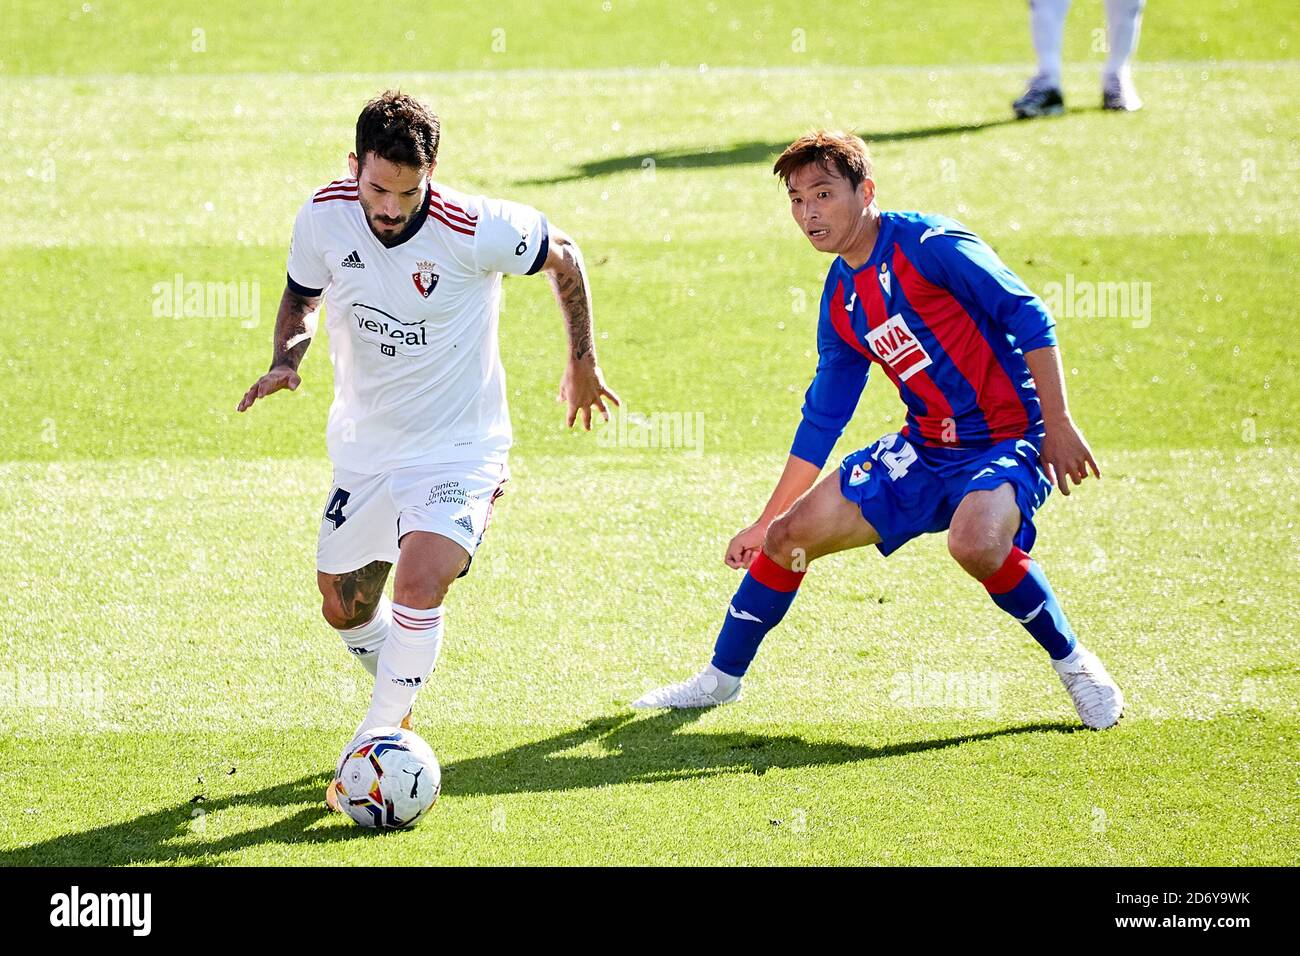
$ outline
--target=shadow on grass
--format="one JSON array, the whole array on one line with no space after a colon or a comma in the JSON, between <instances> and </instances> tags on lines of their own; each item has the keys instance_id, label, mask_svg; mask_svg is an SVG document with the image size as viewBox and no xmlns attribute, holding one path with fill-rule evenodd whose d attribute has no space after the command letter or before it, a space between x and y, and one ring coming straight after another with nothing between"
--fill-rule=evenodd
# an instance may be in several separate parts
<instances>
[{"instance_id":1,"label":"shadow on grass","mask_svg":"<svg viewBox=\"0 0 1300 956\"><path fill-rule=\"evenodd\" d=\"M521 180L516 185L551 185L624 172L635 172L649 167L647 160L653 160L654 169L701 168L762 163L769 164L789 145L789 140L777 142L753 141L703 149L668 149L591 161L572 167L570 172L555 177ZM860 134L869 145L933 138L974 132L1023 122L1011 116L989 121Z\"/></svg>"},{"instance_id":2,"label":"shadow on grass","mask_svg":"<svg viewBox=\"0 0 1300 956\"><path fill-rule=\"evenodd\" d=\"M444 793L453 797L559 791L632 783L645 784L739 773L762 774L768 770L845 764L922 752L1014 734L1073 731L1079 728L1065 723L1036 723L963 736L871 746L829 742L812 743L793 735L777 736L742 732L681 734L677 731L701 717L704 711L673 711L637 720L630 714L596 718L571 731L485 756L453 762L443 768ZM210 799L200 804L184 803L127 821L59 836L19 849L0 851L0 866L110 865L209 862L221 855L264 844L321 844L376 837L376 833L349 825L324 809L322 796L329 775L319 774L245 793ZM293 809L290 815L256 828L227 833L203 821L214 813L248 807ZM564 754L571 749L595 746L601 755Z\"/></svg>"},{"instance_id":3,"label":"shadow on grass","mask_svg":"<svg viewBox=\"0 0 1300 956\"><path fill-rule=\"evenodd\" d=\"M68 833L20 849L0 851L0 866L105 866L158 863L203 863L209 857L263 844L321 844L374 835L357 827L333 824L322 800L329 775L321 773L251 792L210 799L198 804L187 802L146 814L131 820L74 833ZM260 827L231 831L206 821L219 811L246 807L294 809L292 813Z\"/></svg>"},{"instance_id":4,"label":"shadow on grass","mask_svg":"<svg viewBox=\"0 0 1300 956\"><path fill-rule=\"evenodd\" d=\"M706 711L673 711L634 721L631 714L597 718L572 731L479 758L458 761L444 768L444 788L451 793L465 796L554 791L632 783L652 783L738 773L763 774L768 770L845 764L922 752L1013 734L1044 732L1073 732L1077 727L1067 723L1038 723L961 736L876 746L829 742L809 742L798 736L779 736L738 732L680 734L676 731L700 718ZM602 755L564 754L572 749L595 745Z\"/></svg>"}]
</instances>

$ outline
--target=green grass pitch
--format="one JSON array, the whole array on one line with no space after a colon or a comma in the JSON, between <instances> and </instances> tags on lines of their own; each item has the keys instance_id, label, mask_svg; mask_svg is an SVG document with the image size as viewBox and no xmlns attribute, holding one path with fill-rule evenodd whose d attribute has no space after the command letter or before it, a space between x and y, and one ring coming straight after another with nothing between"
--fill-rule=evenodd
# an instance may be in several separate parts
<instances>
[{"instance_id":1,"label":"green grass pitch","mask_svg":"<svg viewBox=\"0 0 1300 956\"><path fill-rule=\"evenodd\" d=\"M377 22L307 4L119 3L21 0L7 14L0 56L0 644L0 864L775 863L868 864L1295 864L1299 597L1296 524L1300 474L1300 338L1294 333L1300 49L1291 3L1197 0L1148 8L1136 78L1148 108L1128 117L1098 110L1100 2L1076 1L1068 26L1065 117L1017 125L1008 116L1032 60L1021 0L764 4L585 0L539 17L533 5L392 5ZM313 574L315 533L330 475L322 438L332 383L324 340L309 350L302 389L235 415L238 396L265 366L293 213L312 188L340 176L361 102L391 84L430 100L445 121L439 179L534 204L581 243L591 266L601 366L636 418L625 433L566 434L554 395L564 356L561 320L542 279L508 279L501 335L515 425L514 478L471 576L452 589L443 661L415 716L444 765L444 796L417 830L378 838L321 809L334 758L367 704L367 679L319 616ZM1077 629L1126 689L1130 712L1116 731L1084 733L1040 649L990 603L931 536L886 560L867 550L821 561L752 669L743 703L700 714L634 714L625 704L650 686L684 677L705 658L737 576L720 561L728 537L756 515L783 462L814 361L816 299L827 265L793 229L769 159L800 131L821 124L850 127L872 142L883 207L944 212L964 220L1039 292L1120 283L1135 295L1121 315L1070 297L1057 309L1072 405L1106 475L1042 510L1037 551ZM873 378L840 455L900 426L900 403L884 378ZM176 315L160 297L176 281L243 285L248 305ZM639 447L640 421L703 424L675 447Z\"/></svg>"}]
</instances>

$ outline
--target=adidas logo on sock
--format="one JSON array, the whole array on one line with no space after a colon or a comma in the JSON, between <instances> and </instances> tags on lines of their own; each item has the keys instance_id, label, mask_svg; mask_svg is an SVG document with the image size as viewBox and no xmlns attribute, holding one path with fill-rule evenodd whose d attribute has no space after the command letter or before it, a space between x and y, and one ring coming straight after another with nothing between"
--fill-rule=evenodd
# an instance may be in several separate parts
<instances>
[{"instance_id":1,"label":"adidas logo on sock","mask_svg":"<svg viewBox=\"0 0 1300 956\"><path fill-rule=\"evenodd\" d=\"M341 266L351 268L359 268L364 269L365 267L357 252L354 250L345 258L341 262Z\"/></svg>"}]
</instances>

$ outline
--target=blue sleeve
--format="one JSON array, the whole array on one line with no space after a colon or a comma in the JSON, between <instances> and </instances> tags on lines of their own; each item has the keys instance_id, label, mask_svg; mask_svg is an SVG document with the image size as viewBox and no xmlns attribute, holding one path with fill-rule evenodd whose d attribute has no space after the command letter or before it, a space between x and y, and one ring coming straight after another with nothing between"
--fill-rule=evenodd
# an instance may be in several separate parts
<instances>
[{"instance_id":1,"label":"blue sleeve","mask_svg":"<svg viewBox=\"0 0 1300 956\"><path fill-rule=\"evenodd\" d=\"M947 221L939 233L928 230L916 247L918 251L918 265L931 281L949 290L970 313L982 313L1009 337L1010 342L1024 353L1057 344L1054 321L1043 302L1004 264L993 250L977 236L953 221Z\"/></svg>"},{"instance_id":2,"label":"blue sleeve","mask_svg":"<svg viewBox=\"0 0 1300 956\"><path fill-rule=\"evenodd\" d=\"M801 422L796 432L790 453L819 467L823 466L855 411L867 380L871 362L842 340L831 324L824 300L818 331L819 359L815 375L805 394Z\"/></svg>"}]
</instances>

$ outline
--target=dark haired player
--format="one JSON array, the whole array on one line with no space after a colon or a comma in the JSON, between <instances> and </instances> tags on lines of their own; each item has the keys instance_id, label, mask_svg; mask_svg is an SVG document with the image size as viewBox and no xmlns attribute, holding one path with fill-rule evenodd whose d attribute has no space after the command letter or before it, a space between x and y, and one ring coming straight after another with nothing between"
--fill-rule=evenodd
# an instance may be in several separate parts
<instances>
[{"instance_id":1,"label":"dark haired player","mask_svg":"<svg viewBox=\"0 0 1300 956\"><path fill-rule=\"evenodd\" d=\"M796 141L778 158L774 170L786 184L793 218L814 248L835 256L824 287L818 333L819 360L785 470L760 518L730 541L726 563L749 570L728 607L711 662L691 679L645 694L634 707L703 707L739 700L742 678L765 635L782 620L803 580L807 563L828 554L874 544L886 556L920 534L948 530L948 550L965 571L984 585L995 604L1022 624L1047 652L1086 727L1113 727L1121 717L1124 697L1097 657L1079 644L1040 566L1028 556L1036 535L1032 518L1055 483L1064 494L1098 468L1082 435L1069 416L1053 321L1043 305L982 241L956 221L942 216L879 211L868 148L858 136L820 130ZM908 411L906 427L845 458L836 473L813 487L826 460L856 408L872 363L878 364L899 391Z\"/></svg>"},{"instance_id":2,"label":"dark haired player","mask_svg":"<svg viewBox=\"0 0 1300 956\"><path fill-rule=\"evenodd\" d=\"M535 209L517 203L467 194L433 181L440 135L439 120L427 107L405 94L390 90L365 105L357 122L355 152L347 157L352 175L317 190L298 212L288 259L288 278L277 316L272 365L237 405L242 412L260 398L301 384L297 369L313 335L317 310L325 297L335 392L327 424L327 445L335 470L318 537L317 576L326 621L338 631L346 647L376 679L370 706L357 732L407 722L414 697L436 665L445 627L444 599L454 579L466 573L508 477L507 454L512 438L497 337L502 274L547 275L568 328L569 354L560 385L570 427L579 415L589 431L593 407L609 418L605 400L619 401L604 384L594 351L590 293L582 256L576 244ZM383 594L391 565L397 564L392 603Z\"/></svg>"}]
</instances>

